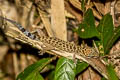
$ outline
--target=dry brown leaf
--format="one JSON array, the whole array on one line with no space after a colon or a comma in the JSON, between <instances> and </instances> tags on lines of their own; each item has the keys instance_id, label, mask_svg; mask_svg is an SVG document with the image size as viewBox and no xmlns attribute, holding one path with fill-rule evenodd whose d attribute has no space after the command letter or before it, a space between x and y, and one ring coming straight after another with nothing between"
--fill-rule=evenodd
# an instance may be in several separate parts
<instances>
[{"instance_id":1,"label":"dry brown leaf","mask_svg":"<svg viewBox=\"0 0 120 80\"><path fill-rule=\"evenodd\" d=\"M66 22L65 15L64 4L64 0L51 0L51 26L53 31L55 35L55 37L56 37L63 40L67 41L67 33Z\"/></svg>"}]
</instances>

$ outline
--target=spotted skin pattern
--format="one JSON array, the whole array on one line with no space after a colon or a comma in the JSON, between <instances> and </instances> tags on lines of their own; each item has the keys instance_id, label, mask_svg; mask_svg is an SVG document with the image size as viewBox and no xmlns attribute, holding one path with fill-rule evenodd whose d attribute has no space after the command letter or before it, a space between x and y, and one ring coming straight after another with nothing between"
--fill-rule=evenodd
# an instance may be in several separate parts
<instances>
[{"instance_id":1,"label":"spotted skin pattern","mask_svg":"<svg viewBox=\"0 0 120 80\"><path fill-rule=\"evenodd\" d=\"M0 18L8 21L14 25L28 37L32 39L33 40L38 40L46 44L53 45L51 46L60 50L68 52L77 54L81 55L85 57L96 57L97 56L98 58L98 54L96 54L95 49L92 48L87 46L81 47L83 46L79 46L71 42L69 42L59 39L55 37L40 36L36 36L23 28L20 24L15 22L15 21L2 17L0 17Z\"/></svg>"}]
</instances>

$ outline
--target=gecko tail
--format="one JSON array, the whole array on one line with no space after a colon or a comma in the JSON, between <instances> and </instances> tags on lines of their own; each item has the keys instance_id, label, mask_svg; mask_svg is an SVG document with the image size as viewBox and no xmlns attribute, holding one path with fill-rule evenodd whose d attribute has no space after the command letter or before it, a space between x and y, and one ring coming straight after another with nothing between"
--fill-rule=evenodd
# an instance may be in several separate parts
<instances>
[{"instance_id":1,"label":"gecko tail","mask_svg":"<svg viewBox=\"0 0 120 80\"><path fill-rule=\"evenodd\" d=\"M14 21L7 18L5 18L1 16L0 15L0 19L6 20L7 21L11 23L16 26L19 30L25 34L25 35L34 40L36 37L36 36L31 33L21 26L22 25Z\"/></svg>"}]
</instances>

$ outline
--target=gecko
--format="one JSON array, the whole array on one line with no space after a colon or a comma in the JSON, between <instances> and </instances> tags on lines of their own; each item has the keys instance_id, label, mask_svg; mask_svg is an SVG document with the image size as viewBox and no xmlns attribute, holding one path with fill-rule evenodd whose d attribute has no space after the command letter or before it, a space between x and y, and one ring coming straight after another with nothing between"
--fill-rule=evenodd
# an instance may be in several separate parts
<instances>
[{"instance_id":1,"label":"gecko","mask_svg":"<svg viewBox=\"0 0 120 80\"><path fill-rule=\"evenodd\" d=\"M16 27L23 33L28 37L33 40L41 41L43 44L47 44L51 46L56 49L64 51L71 53L74 53L84 57L89 57L87 58L92 57L99 57L99 56L95 50L94 48L87 46L80 46L75 44L71 42L62 40L55 37L41 36L37 36L31 33L27 30L20 25L22 24L17 23L17 22L7 18L5 18L1 16L0 15L0 19L6 20L7 21L11 23Z\"/></svg>"}]
</instances>

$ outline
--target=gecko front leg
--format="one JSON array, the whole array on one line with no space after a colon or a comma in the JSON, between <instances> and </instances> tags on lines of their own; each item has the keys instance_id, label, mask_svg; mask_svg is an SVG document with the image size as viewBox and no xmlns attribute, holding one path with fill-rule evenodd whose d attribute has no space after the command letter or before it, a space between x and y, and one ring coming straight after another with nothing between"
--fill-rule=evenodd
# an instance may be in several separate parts
<instances>
[{"instance_id":1,"label":"gecko front leg","mask_svg":"<svg viewBox=\"0 0 120 80\"><path fill-rule=\"evenodd\" d=\"M40 51L39 52L38 51L39 55L44 55L42 54L50 50L55 50L55 48L49 44L45 43L40 41L34 40L35 45L39 47Z\"/></svg>"}]
</instances>

